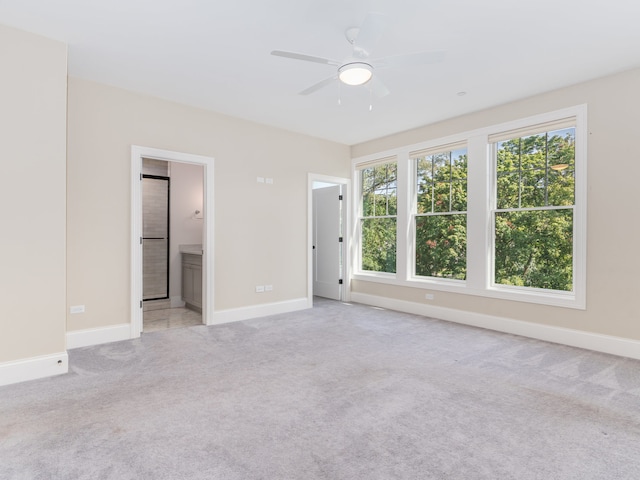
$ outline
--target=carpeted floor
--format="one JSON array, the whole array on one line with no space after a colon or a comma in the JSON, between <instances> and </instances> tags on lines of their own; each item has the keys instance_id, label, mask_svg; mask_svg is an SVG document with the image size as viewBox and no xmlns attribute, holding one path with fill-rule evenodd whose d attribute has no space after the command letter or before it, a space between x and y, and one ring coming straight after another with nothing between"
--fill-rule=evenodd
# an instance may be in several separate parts
<instances>
[{"instance_id":1,"label":"carpeted floor","mask_svg":"<svg viewBox=\"0 0 640 480\"><path fill-rule=\"evenodd\" d=\"M375 308L317 299L312 310L211 327L197 326L145 334L139 339L70 351L70 374L0 388L0 479L52 479L209 479L232 480L275 479L385 479L580 479L640 479L640 362Z\"/></svg>"}]
</instances>

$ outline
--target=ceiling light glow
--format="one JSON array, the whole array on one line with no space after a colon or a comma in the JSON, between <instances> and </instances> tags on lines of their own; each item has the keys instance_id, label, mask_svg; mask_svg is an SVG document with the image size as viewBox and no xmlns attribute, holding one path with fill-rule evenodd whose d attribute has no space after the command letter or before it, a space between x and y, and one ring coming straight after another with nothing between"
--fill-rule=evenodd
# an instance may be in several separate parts
<instances>
[{"instance_id":1,"label":"ceiling light glow","mask_svg":"<svg viewBox=\"0 0 640 480\"><path fill-rule=\"evenodd\" d=\"M355 86L363 85L371 79L373 74L371 65L361 62L356 62L342 65L338 71L339 80L348 85Z\"/></svg>"}]
</instances>

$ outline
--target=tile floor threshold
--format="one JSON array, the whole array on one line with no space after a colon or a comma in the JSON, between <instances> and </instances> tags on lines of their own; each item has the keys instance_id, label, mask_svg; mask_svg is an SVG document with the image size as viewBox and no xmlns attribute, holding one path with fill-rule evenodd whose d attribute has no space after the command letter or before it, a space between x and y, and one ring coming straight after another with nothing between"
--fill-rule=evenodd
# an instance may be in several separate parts
<instances>
[{"instance_id":1,"label":"tile floor threshold","mask_svg":"<svg viewBox=\"0 0 640 480\"><path fill-rule=\"evenodd\" d=\"M184 308L173 308L147 311L143 313L143 333L148 333L161 330L199 325L202 325L202 316L200 313Z\"/></svg>"}]
</instances>

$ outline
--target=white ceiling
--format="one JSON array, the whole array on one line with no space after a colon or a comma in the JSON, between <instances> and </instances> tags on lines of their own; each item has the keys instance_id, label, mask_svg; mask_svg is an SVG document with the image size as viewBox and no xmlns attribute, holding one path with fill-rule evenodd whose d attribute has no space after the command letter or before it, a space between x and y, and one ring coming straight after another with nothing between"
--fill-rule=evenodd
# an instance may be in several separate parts
<instances>
[{"instance_id":1,"label":"white ceiling","mask_svg":"<svg viewBox=\"0 0 640 480\"><path fill-rule=\"evenodd\" d=\"M629 0L224 0L0 0L0 23L66 42L69 47L69 74L350 145L593 78L640 66L640 1ZM369 112L370 94L366 87L339 87L337 82L307 97L297 93L335 73L335 67L271 56L271 50L285 50L341 60L352 53L343 33L348 27L361 25L368 12L385 13L389 24L372 56L377 57L443 49L447 53L443 63L375 71L392 92L382 99L373 98L373 110Z\"/></svg>"}]
</instances>

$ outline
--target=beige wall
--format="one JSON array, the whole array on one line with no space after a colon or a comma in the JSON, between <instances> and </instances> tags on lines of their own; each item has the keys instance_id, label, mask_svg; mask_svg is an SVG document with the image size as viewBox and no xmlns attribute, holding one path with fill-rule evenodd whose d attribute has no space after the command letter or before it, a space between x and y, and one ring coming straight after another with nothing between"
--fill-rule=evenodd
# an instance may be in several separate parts
<instances>
[{"instance_id":1,"label":"beige wall","mask_svg":"<svg viewBox=\"0 0 640 480\"><path fill-rule=\"evenodd\" d=\"M130 238L130 148L131 144L215 157L214 205L208 207L215 217L215 311L306 297L306 207L307 172L345 177L349 176L349 147L201 110L75 78L70 78L68 96L68 227L67 231L68 259L68 304L86 304L86 313L68 316L68 327L70 331L130 322L129 246ZM273 284L274 292L255 294L255 285ZM257 184L257 176L274 178L274 185Z\"/></svg>"},{"instance_id":2,"label":"beige wall","mask_svg":"<svg viewBox=\"0 0 640 480\"><path fill-rule=\"evenodd\" d=\"M0 363L19 359L60 353L65 351L65 206L66 48L64 44L0 25L0 141L0 160L2 167L0 178L0 217L2 221L2 232L0 236L0 285L2 313L0 317Z\"/></svg>"},{"instance_id":3,"label":"beige wall","mask_svg":"<svg viewBox=\"0 0 640 480\"><path fill-rule=\"evenodd\" d=\"M352 147L352 154L354 158L449 135L580 104L588 104L588 166L587 307L584 311L440 292L428 304L491 315L640 340L640 308L638 304L638 273L640 269L640 224L638 220L638 180L640 176L640 157L636 143L640 124L640 69L623 73L537 96ZM354 281L352 291L415 302L424 303L424 290L384 285L363 281Z\"/></svg>"},{"instance_id":4,"label":"beige wall","mask_svg":"<svg viewBox=\"0 0 640 480\"><path fill-rule=\"evenodd\" d=\"M634 142L640 122L640 70L623 73L363 144L348 147L74 78L69 79L67 125L66 45L0 25L0 59L3 67L0 79L0 156L4 173L0 178L0 207L4 226L0 254L3 314L0 318L0 363L65 351L65 316L68 331L129 323L130 146L134 144L215 157L215 199L209 210L215 214L215 309L220 310L304 297L306 293L306 193L308 172L347 177L350 158L582 103L589 107L587 310L582 311L439 292L435 305L640 340L640 313L636 302L640 233L635 204L640 165ZM423 290L354 281L353 291L418 302L423 301ZM67 306L85 304L85 314L65 315ZM255 294L254 286L274 284L273 293ZM274 178L273 186L255 183L257 176ZM68 156L65 179L65 147Z\"/></svg>"}]
</instances>

